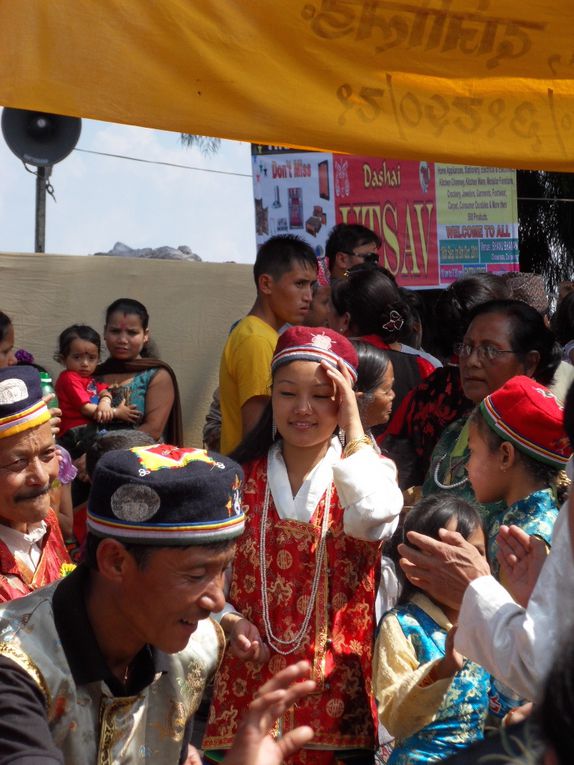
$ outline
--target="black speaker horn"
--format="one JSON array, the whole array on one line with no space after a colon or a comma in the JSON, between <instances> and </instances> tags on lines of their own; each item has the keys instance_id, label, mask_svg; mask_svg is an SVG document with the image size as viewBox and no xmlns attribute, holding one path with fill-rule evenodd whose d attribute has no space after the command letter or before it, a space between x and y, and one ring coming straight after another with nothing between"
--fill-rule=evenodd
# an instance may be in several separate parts
<instances>
[{"instance_id":1,"label":"black speaker horn","mask_svg":"<svg viewBox=\"0 0 574 765\"><path fill-rule=\"evenodd\" d=\"M14 154L25 163L40 167L52 165L61 161L70 154L76 145L80 136L81 128L81 118L57 115L41 112L6 107L3 109L1 121L2 132L7 144Z\"/></svg>"}]
</instances>

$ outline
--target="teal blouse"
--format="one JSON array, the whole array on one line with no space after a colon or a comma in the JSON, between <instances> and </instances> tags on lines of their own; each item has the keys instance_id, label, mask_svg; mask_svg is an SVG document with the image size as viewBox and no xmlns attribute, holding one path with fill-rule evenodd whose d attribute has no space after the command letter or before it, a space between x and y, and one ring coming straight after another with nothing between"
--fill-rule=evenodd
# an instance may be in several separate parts
<instances>
[{"instance_id":1,"label":"teal blouse","mask_svg":"<svg viewBox=\"0 0 574 765\"><path fill-rule=\"evenodd\" d=\"M552 531L559 512L552 490L548 488L536 491L508 507L497 516L492 518L488 531L487 540L490 567L494 575L498 580L500 567L496 555L498 548L496 539L501 525L516 525L528 534L540 537L550 546L552 538Z\"/></svg>"}]
</instances>

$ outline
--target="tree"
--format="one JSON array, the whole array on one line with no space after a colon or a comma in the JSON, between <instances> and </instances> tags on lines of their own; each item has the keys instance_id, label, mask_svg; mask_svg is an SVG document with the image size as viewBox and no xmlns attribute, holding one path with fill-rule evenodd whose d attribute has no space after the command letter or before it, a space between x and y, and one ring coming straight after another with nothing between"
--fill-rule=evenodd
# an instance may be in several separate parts
<instances>
[{"instance_id":1,"label":"tree","mask_svg":"<svg viewBox=\"0 0 574 765\"><path fill-rule=\"evenodd\" d=\"M181 141L184 146L188 148L195 146L199 149L204 156L212 155L218 152L221 144L221 139L212 137L197 135L182 133L180 136Z\"/></svg>"},{"instance_id":2,"label":"tree","mask_svg":"<svg viewBox=\"0 0 574 765\"><path fill-rule=\"evenodd\" d=\"M517 171L520 265L522 271L529 271L544 274L549 294L556 295L560 281L573 279L574 271L574 174L537 171Z\"/></svg>"}]
</instances>

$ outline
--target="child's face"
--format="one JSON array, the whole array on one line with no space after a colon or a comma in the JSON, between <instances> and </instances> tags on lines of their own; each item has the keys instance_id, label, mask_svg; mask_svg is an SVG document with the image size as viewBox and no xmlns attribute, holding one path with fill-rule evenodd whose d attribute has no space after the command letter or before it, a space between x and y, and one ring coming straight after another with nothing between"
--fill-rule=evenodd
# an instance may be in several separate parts
<instances>
[{"instance_id":1,"label":"child's face","mask_svg":"<svg viewBox=\"0 0 574 765\"><path fill-rule=\"evenodd\" d=\"M0 344L0 368L11 366L17 364L17 360L14 354L14 330L12 325L9 325L6 331L5 339Z\"/></svg>"},{"instance_id":2,"label":"child's face","mask_svg":"<svg viewBox=\"0 0 574 765\"><path fill-rule=\"evenodd\" d=\"M279 433L287 444L303 448L319 445L330 439L337 425L338 405L334 397L333 383L319 363L308 361L294 361L279 368L274 377L272 395L273 412L275 424Z\"/></svg>"},{"instance_id":3,"label":"child's face","mask_svg":"<svg viewBox=\"0 0 574 765\"><path fill-rule=\"evenodd\" d=\"M83 377L90 377L93 375L99 360L99 355L97 346L92 342L78 338L74 338L71 343L69 352L64 361L67 370L76 372Z\"/></svg>"},{"instance_id":4,"label":"child's face","mask_svg":"<svg viewBox=\"0 0 574 765\"><path fill-rule=\"evenodd\" d=\"M471 533L467 539L467 541L476 548L482 557L486 557L486 541L483 529L478 525ZM452 517L446 526L447 530L452 531L457 531L458 521L456 517Z\"/></svg>"},{"instance_id":5,"label":"child's face","mask_svg":"<svg viewBox=\"0 0 574 765\"><path fill-rule=\"evenodd\" d=\"M468 476L478 502L483 503L497 502L503 498L505 493L503 479L505 474L501 469L500 456L498 450L493 452L484 438L476 424L471 423L469 429L469 437L468 444L470 452L470 457L467 464L467 470Z\"/></svg>"}]
</instances>

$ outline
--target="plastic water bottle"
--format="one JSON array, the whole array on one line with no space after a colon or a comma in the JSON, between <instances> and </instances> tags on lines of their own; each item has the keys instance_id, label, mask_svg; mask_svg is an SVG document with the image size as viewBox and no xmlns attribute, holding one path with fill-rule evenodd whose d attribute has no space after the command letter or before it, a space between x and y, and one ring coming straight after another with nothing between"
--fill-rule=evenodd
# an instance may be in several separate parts
<instances>
[{"instance_id":1,"label":"plastic water bottle","mask_svg":"<svg viewBox=\"0 0 574 765\"><path fill-rule=\"evenodd\" d=\"M47 406L50 408L58 408L58 403L57 399L55 395L55 391L52 383L52 379L49 373L45 371L41 371L40 374L42 394L44 396L52 393L54 397L48 402Z\"/></svg>"}]
</instances>

